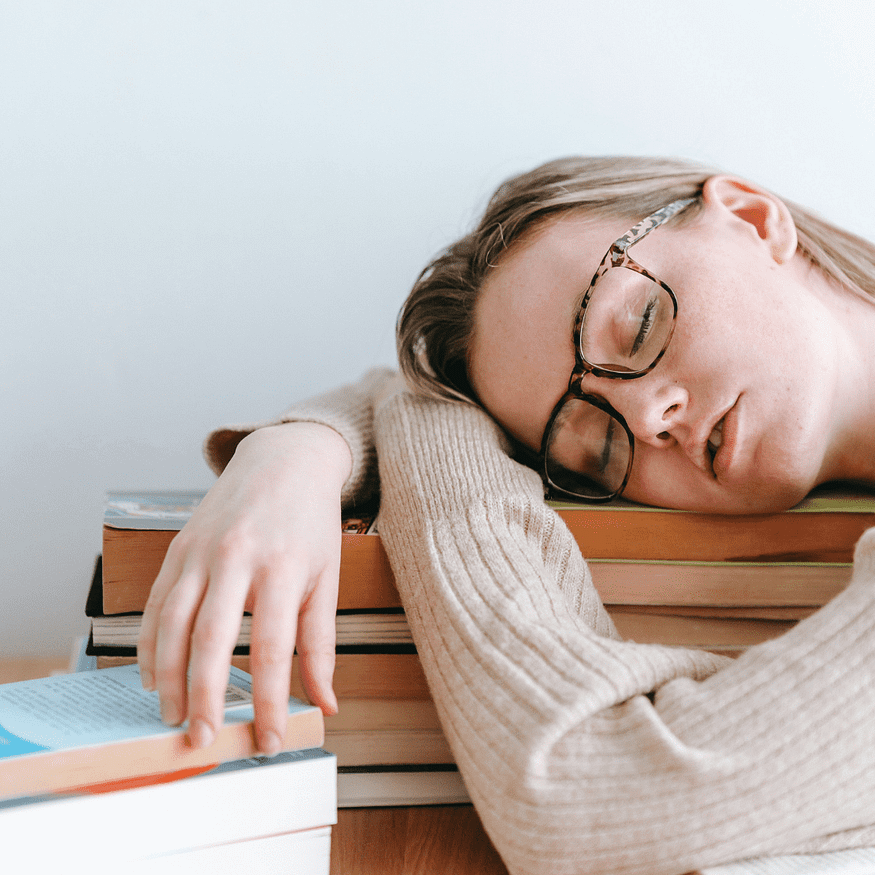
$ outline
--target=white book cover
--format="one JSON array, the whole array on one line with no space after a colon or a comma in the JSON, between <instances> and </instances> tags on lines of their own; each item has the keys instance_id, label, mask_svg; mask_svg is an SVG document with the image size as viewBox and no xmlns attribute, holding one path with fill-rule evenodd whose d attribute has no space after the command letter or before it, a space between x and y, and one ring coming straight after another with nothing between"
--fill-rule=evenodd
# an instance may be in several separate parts
<instances>
[{"instance_id":1,"label":"white book cover","mask_svg":"<svg viewBox=\"0 0 875 875\"><path fill-rule=\"evenodd\" d=\"M205 773L175 781L104 793L60 794L9 800L0 804L0 827L7 859L28 860L29 871L46 871L35 864L88 859L90 869L101 860L115 863L183 852L336 824L336 758L323 750L315 748L279 754L272 758L252 758L223 764Z\"/></svg>"}]
</instances>

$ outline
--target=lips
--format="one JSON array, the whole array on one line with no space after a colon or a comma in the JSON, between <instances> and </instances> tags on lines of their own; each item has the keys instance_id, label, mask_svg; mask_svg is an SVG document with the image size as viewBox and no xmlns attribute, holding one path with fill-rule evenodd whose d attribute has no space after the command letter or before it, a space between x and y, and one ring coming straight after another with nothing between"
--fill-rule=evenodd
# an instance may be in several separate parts
<instances>
[{"instance_id":1,"label":"lips","mask_svg":"<svg viewBox=\"0 0 875 875\"><path fill-rule=\"evenodd\" d=\"M713 467L713 461L723 442L723 431L725 420L724 416L714 427L707 441L707 450L710 456Z\"/></svg>"},{"instance_id":2,"label":"lips","mask_svg":"<svg viewBox=\"0 0 875 875\"><path fill-rule=\"evenodd\" d=\"M730 467L738 437L738 407L740 396L714 427L708 440L707 447L714 475L718 479L724 479Z\"/></svg>"}]
</instances>

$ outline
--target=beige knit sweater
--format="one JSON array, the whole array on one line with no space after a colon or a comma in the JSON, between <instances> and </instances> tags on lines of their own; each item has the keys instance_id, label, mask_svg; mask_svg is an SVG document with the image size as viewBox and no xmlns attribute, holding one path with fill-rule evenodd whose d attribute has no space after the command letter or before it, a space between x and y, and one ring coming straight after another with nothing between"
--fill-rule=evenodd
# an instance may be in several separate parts
<instances>
[{"instance_id":1,"label":"beige knit sweater","mask_svg":"<svg viewBox=\"0 0 875 875\"><path fill-rule=\"evenodd\" d=\"M783 637L752 649L734 661L701 652L618 640L571 534L544 502L539 476L509 459L501 433L486 415L472 407L421 399L399 389L390 372L372 372L359 383L291 409L281 420L304 419L331 424L348 439L356 460L346 499L373 488L373 446L378 455L381 492L380 528L430 687L459 768L488 833L512 873L648 873L682 873L708 865L758 855L817 851L875 844L875 530L870 530L857 547L853 581L845 592ZM250 425L220 430L207 439L207 457L218 471Z\"/></svg>"}]
</instances>

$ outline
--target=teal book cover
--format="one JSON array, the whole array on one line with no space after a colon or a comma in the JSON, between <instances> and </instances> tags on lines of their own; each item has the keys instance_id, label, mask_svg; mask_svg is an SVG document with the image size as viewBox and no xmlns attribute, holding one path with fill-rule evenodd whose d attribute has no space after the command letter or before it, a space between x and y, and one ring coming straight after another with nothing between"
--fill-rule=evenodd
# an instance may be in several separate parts
<instances>
[{"instance_id":1,"label":"teal book cover","mask_svg":"<svg viewBox=\"0 0 875 875\"><path fill-rule=\"evenodd\" d=\"M143 690L136 664L0 685L0 799L115 781L126 781L135 777L200 768L258 754L254 734L251 677L232 666L226 691L224 723L211 747L196 750L187 742L185 726L168 727L161 720L157 693ZM290 697L284 748L290 750L320 746L325 735L320 709Z\"/></svg>"}]
</instances>

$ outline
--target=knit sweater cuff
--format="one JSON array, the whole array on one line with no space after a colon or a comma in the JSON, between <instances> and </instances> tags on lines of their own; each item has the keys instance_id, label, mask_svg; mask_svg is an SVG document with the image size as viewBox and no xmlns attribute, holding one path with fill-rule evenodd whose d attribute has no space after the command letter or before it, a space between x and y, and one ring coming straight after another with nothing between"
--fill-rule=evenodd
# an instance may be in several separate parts
<instances>
[{"instance_id":1,"label":"knit sweater cuff","mask_svg":"<svg viewBox=\"0 0 875 875\"><path fill-rule=\"evenodd\" d=\"M204 457L215 474L221 474L242 439L259 428L291 422L315 422L331 427L345 439L351 451L353 463L351 473L344 486L341 497L344 508L365 504L375 500L379 492L373 434L373 406L375 398L395 376L395 371L382 368L369 370L360 381L330 391L293 405L276 417L251 423L229 425L215 430L206 438L203 448Z\"/></svg>"}]
</instances>

